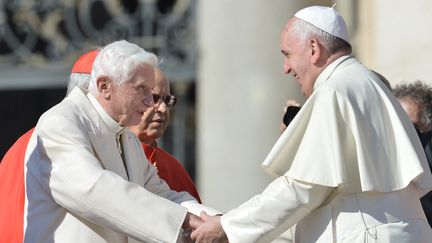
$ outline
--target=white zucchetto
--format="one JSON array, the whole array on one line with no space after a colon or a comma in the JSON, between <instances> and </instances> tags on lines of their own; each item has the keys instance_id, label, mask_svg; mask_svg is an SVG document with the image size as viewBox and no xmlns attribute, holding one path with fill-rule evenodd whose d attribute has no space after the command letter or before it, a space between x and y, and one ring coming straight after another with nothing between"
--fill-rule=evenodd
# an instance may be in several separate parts
<instances>
[{"instance_id":1,"label":"white zucchetto","mask_svg":"<svg viewBox=\"0 0 432 243\"><path fill-rule=\"evenodd\" d=\"M295 15L295 17L299 18L332 35L342 39L349 43L348 31L344 20L340 14L332 7L316 6L312 6L299 10Z\"/></svg>"}]
</instances>

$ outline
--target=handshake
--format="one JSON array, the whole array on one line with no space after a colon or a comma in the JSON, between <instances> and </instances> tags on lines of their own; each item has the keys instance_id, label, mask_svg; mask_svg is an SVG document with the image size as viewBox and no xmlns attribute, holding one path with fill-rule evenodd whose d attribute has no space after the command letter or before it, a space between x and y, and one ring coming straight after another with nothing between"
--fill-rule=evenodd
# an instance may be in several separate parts
<instances>
[{"instance_id":1,"label":"handshake","mask_svg":"<svg viewBox=\"0 0 432 243\"><path fill-rule=\"evenodd\" d=\"M222 227L220 219L222 214L218 211L214 209L198 203L194 201L187 201L180 204L188 209L188 212L186 216L185 220L183 224L183 233L182 237L184 242L190 242L205 243L209 242L214 243L225 243L229 241Z\"/></svg>"}]
</instances>

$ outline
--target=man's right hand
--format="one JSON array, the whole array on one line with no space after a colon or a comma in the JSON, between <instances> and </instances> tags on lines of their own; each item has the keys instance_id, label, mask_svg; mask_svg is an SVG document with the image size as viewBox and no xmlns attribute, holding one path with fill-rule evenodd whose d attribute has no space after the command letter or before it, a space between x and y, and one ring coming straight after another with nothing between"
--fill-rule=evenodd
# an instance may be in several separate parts
<instances>
[{"instance_id":1,"label":"man's right hand","mask_svg":"<svg viewBox=\"0 0 432 243\"><path fill-rule=\"evenodd\" d=\"M300 103L298 101L294 100L287 100L286 105L283 109L282 118L284 117L285 113L286 113L289 106L300 107L301 107ZM280 125L280 130L282 134L285 130L287 126L287 125L283 124L285 123L283 121ZM282 121L284 120L282 119L281 119Z\"/></svg>"},{"instance_id":2,"label":"man's right hand","mask_svg":"<svg viewBox=\"0 0 432 243\"><path fill-rule=\"evenodd\" d=\"M221 225L220 218L222 216L210 216L203 211L201 214L201 221L197 221L191 220L191 226L196 229L191 234L191 239L197 243L224 243L228 242L227 237Z\"/></svg>"}]
</instances>

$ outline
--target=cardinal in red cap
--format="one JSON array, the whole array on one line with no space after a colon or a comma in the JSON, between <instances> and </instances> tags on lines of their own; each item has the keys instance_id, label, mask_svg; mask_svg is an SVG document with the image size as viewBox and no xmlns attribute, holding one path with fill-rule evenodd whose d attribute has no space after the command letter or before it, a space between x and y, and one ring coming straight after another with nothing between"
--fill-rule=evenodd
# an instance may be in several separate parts
<instances>
[{"instance_id":1,"label":"cardinal in red cap","mask_svg":"<svg viewBox=\"0 0 432 243\"><path fill-rule=\"evenodd\" d=\"M93 63L99 51L97 48L96 50L92 50L86 53L85 53L80 57L77 60L74 64L71 70L71 73L76 73L91 74L92 66Z\"/></svg>"},{"instance_id":2,"label":"cardinal in red cap","mask_svg":"<svg viewBox=\"0 0 432 243\"><path fill-rule=\"evenodd\" d=\"M23 242L23 229L25 196L24 177L24 160L27 144L33 132L34 128L32 128L18 139L12 147L7 151L0 164L0 243L19 243ZM72 68L68 88L68 93L73 87L77 86L83 89L87 89L90 77L93 62L100 50L91 50L80 57L75 63Z\"/></svg>"}]
</instances>

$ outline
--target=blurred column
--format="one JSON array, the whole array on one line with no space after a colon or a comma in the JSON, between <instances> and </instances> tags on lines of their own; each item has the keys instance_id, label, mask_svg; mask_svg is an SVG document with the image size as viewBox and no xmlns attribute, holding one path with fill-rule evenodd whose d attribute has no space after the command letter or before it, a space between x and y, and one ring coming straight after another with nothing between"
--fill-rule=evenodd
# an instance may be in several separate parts
<instances>
[{"instance_id":1,"label":"blurred column","mask_svg":"<svg viewBox=\"0 0 432 243\"><path fill-rule=\"evenodd\" d=\"M419 0L414 3L398 0L382 0L378 1L370 0L356 0L358 3L357 15L358 13L358 22L356 40L357 44L355 47L358 58L369 67L383 74L393 85L403 82L412 82L418 79L426 82L432 84L431 64L432 48L431 47L432 37L431 25L432 21L432 1L428 0Z\"/></svg>"},{"instance_id":2,"label":"blurred column","mask_svg":"<svg viewBox=\"0 0 432 243\"><path fill-rule=\"evenodd\" d=\"M303 101L297 85L292 77L284 75L282 66L283 58L280 52L280 34L287 20L297 11L305 6L314 5L314 1L288 1L284 0L260 1L240 0L236 1L222 0L216 1L204 0L198 2L199 63L197 85L197 117L198 121L197 154L197 182L204 203L222 210L227 210L237 206L254 195L261 192L272 179L262 171L260 165L280 134L279 127L285 102L288 98ZM327 4L331 7L331 1L315 1L316 4Z\"/></svg>"}]
</instances>

